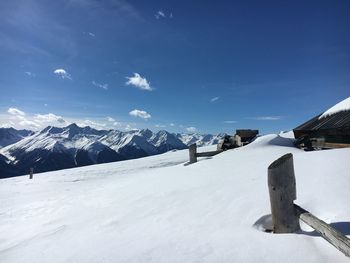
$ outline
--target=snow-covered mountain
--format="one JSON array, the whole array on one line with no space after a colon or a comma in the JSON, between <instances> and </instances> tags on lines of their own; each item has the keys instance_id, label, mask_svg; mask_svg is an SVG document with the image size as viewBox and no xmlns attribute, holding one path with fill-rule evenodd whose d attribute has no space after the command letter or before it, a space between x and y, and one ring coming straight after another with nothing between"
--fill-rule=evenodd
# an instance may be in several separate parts
<instances>
[{"instance_id":1,"label":"snow-covered mountain","mask_svg":"<svg viewBox=\"0 0 350 263\"><path fill-rule=\"evenodd\" d=\"M185 144L188 146L194 143L196 143L199 147L203 146L207 146L216 144L227 134L221 133L217 135L205 134L192 133L194 134L183 134L177 133L179 134L174 135Z\"/></svg>"},{"instance_id":2,"label":"snow-covered mountain","mask_svg":"<svg viewBox=\"0 0 350 263\"><path fill-rule=\"evenodd\" d=\"M17 142L28 136L32 135L34 132L27 130L17 130L13 128L0 128L0 148L4 147L6 146Z\"/></svg>"},{"instance_id":3,"label":"snow-covered mountain","mask_svg":"<svg viewBox=\"0 0 350 263\"><path fill-rule=\"evenodd\" d=\"M147 129L124 132L116 130L97 130L90 127L80 127L75 124L61 128L49 126L42 130L30 136L25 137L13 144L8 145L0 150L1 159L0 160L0 166L5 168L1 170L11 169L7 172L12 176L14 174L26 174L32 166L36 172L42 172L69 168L101 163L105 163L124 160L144 157L162 153L175 149L185 149L190 144L195 142L200 146L213 144L217 143L218 137L210 135L188 135L193 139L183 140L179 138L185 138L185 135L178 135L172 134L166 131L160 131L155 133ZM0 175L7 178L6 172L2 171Z\"/></svg>"}]
</instances>

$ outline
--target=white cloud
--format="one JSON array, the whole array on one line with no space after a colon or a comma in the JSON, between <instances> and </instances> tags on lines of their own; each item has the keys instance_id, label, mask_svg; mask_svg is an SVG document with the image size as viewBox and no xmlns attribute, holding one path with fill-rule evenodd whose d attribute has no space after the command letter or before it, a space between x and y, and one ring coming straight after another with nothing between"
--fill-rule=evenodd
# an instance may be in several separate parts
<instances>
[{"instance_id":1,"label":"white cloud","mask_svg":"<svg viewBox=\"0 0 350 263\"><path fill-rule=\"evenodd\" d=\"M111 117L106 117L106 120L114 126L119 126L122 125L113 118Z\"/></svg>"},{"instance_id":2,"label":"white cloud","mask_svg":"<svg viewBox=\"0 0 350 263\"><path fill-rule=\"evenodd\" d=\"M108 90L108 84L101 84L97 82L93 81L92 80L92 84L97 87L100 88L105 89L103 90Z\"/></svg>"},{"instance_id":3,"label":"white cloud","mask_svg":"<svg viewBox=\"0 0 350 263\"><path fill-rule=\"evenodd\" d=\"M41 123L56 122L62 123L66 123L66 121L60 116L56 115L52 113L47 113L49 114L36 114L34 118L35 120L36 121Z\"/></svg>"},{"instance_id":4,"label":"white cloud","mask_svg":"<svg viewBox=\"0 0 350 263\"><path fill-rule=\"evenodd\" d=\"M156 12L158 13L155 14L156 19L158 19L162 17L163 18L167 17L166 16L164 12L160 10Z\"/></svg>"},{"instance_id":5,"label":"white cloud","mask_svg":"<svg viewBox=\"0 0 350 263\"><path fill-rule=\"evenodd\" d=\"M161 124L156 124L155 127L158 128L165 128L168 126Z\"/></svg>"},{"instance_id":6,"label":"white cloud","mask_svg":"<svg viewBox=\"0 0 350 263\"><path fill-rule=\"evenodd\" d=\"M164 18L168 18L172 19L173 17L173 13L171 12L167 15L164 11L160 10L159 10L154 14L156 15L154 15L156 19Z\"/></svg>"},{"instance_id":7,"label":"white cloud","mask_svg":"<svg viewBox=\"0 0 350 263\"><path fill-rule=\"evenodd\" d=\"M106 117L107 121L111 122L115 122L115 119L111 117Z\"/></svg>"},{"instance_id":8,"label":"white cloud","mask_svg":"<svg viewBox=\"0 0 350 263\"><path fill-rule=\"evenodd\" d=\"M283 118L280 116L261 116L259 117L255 117L251 119L262 121L275 121L280 120Z\"/></svg>"},{"instance_id":9,"label":"white cloud","mask_svg":"<svg viewBox=\"0 0 350 263\"><path fill-rule=\"evenodd\" d=\"M40 125L37 123L33 121L27 120L26 119L21 121L20 120L19 125L26 127L35 128L40 128Z\"/></svg>"},{"instance_id":10,"label":"white cloud","mask_svg":"<svg viewBox=\"0 0 350 263\"><path fill-rule=\"evenodd\" d=\"M218 97L212 97L214 98L210 99L211 104L212 103L218 100L220 98Z\"/></svg>"},{"instance_id":11,"label":"white cloud","mask_svg":"<svg viewBox=\"0 0 350 263\"><path fill-rule=\"evenodd\" d=\"M176 125L173 123L168 124L172 127L174 127Z\"/></svg>"},{"instance_id":12,"label":"white cloud","mask_svg":"<svg viewBox=\"0 0 350 263\"><path fill-rule=\"evenodd\" d=\"M25 74L30 77L35 77L36 75L34 73L27 71L26 70Z\"/></svg>"},{"instance_id":13,"label":"white cloud","mask_svg":"<svg viewBox=\"0 0 350 263\"><path fill-rule=\"evenodd\" d=\"M22 111L16 108L14 108L10 107L7 112L11 114L11 115L20 116L25 116L26 114Z\"/></svg>"},{"instance_id":14,"label":"white cloud","mask_svg":"<svg viewBox=\"0 0 350 263\"><path fill-rule=\"evenodd\" d=\"M127 124L124 129L127 131L134 129L128 124Z\"/></svg>"},{"instance_id":15,"label":"white cloud","mask_svg":"<svg viewBox=\"0 0 350 263\"><path fill-rule=\"evenodd\" d=\"M237 121L229 120L223 122L226 124L230 124L237 123Z\"/></svg>"},{"instance_id":16,"label":"white cloud","mask_svg":"<svg viewBox=\"0 0 350 263\"><path fill-rule=\"evenodd\" d=\"M133 77L127 77L128 81L127 80L126 85L132 85L142 90L152 91L153 90L150 85L146 78L141 77L140 74L136 73L135 72Z\"/></svg>"},{"instance_id":17,"label":"white cloud","mask_svg":"<svg viewBox=\"0 0 350 263\"><path fill-rule=\"evenodd\" d=\"M96 35L94 33L90 32L88 32L88 35L92 37L95 37Z\"/></svg>"},{"instance_id":18,"label":"white cloud","mask_svg":"<svg viewBox=\"0 0 350 263\"><path fill-rule=\"evenodd\" d=\"M7 110L7 112L11 115L3 116L2 118L0 114L0 121L9 122L13 128L20 128L37 129L42 128L48 125L52 125L57 126L67 125L67 122L60 116L53 114L54 113L42 114L28 115L24 112L16 108L12 107Z\"/></svg>"},{"instance_id":19,"label":"white cloud","mask_svg":"<svg viewBox=\"0 0 350 263\"><path fill-rule=\"evenodd\" d=\"M67 73L67 71L63 69L55 69L53 73L57 75L63 79L68 79L72 80L72 79L69 73Z\"/></svg>"},{"instance_id":20,"label":"white cloud","mask_svg":"<svg viewBox=\"0 0 350 263\"><path fill-rule=\"evenodd\" d=\"M147 119L146 120L152 117L151 116L151 115L145 111L140 110L136 109L131 111L130 110L129 115L136 117L139 117L143 119Z\"/></svg>"},{"instance_id":21,"label":"white cloud","mask_svg":"<svg viewBox=\"0 0 350 263\"><path fill-rule=\"evenodd\" d=\"M187 127L186 130L191 133L194 133L198 130L194 127Z\"/></svg>"},{"instance_id":22,"label":"white cloud","mask_svg":"<svg viewBox=\"0 0 350 263\"><path fill-rule=\"evenodd\" d=\"M15 123L12 121L10 121L6 123L1 123L0 126L0 128L10 128L15 126Z\"/></svg>"},{"instance_id":23,"label":"white cloud","mask_svg":"<svg viewBox=\"0 0 350 263\"><path fill-rule=\"evenodd\" d=\"M99 129L103 129L107 126L106 125L105 123L100 123L87 119L85 120L76 124L79 126L83 126L81 127L89 126L93 128Z\"/></svg>"}]
</instances>

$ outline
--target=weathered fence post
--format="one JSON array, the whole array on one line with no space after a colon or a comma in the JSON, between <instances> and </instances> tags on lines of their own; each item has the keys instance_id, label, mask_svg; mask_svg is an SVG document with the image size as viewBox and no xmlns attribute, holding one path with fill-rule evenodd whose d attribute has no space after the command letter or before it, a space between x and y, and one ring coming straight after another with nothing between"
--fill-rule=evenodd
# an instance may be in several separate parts
<instances>
[{"instance_id":1,"label":"weathered fence post","mask_svg":"<svg viewBox=\"0 0 350 263\"><path fill-rule=\"evenodd\" d=\"M35 169L31 168L30 167L30 172L29 179L33 179L33 170Z\"/></svg>"},{"instance_id":2,"label":"weathered fence post","mask_svg":"<svg viewBox=\"0 0 350 263\"><path fill-rule=\"evenodd\" d=\"M195 142L194 144L190 145L189 148L189 163L193 163L197 162L197 146Z\"/></svg>"},{"instance_id":3,"label":"weathered fence post","mask_svg":"<svg viewBox=\"0 0 350 263\"><path fill-rule=\"evenodd\" d=\"M268 183L270 198L271 209L273 226L273 233L292 233L298 231L300 228L299 222L299 218L296 216L293 202L296 198L296 186L294 170L293 163L293 155L290 153L281 157L272 163L268 168Z\"/></svg>"}]
</instances>

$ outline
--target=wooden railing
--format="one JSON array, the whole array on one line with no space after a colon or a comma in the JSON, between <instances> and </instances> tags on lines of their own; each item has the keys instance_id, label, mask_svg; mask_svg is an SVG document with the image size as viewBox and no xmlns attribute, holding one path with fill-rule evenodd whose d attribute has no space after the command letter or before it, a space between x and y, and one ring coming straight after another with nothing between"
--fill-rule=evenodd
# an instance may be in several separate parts
<instances>
[{"instance_id":1,"label":"wooden railing","mask_svg":"<svg viewBox=\"0 0 350 263\"><path fill-rule=\"evenodd\" d=\"M347 256L350 257L350 239L348 238L342 233L304 209L292 202L296 199L296 187L293 160L293 155L290 153L281 157L272 163L268 168L268 183L270 199L273 227L272 231L275 233L293 233L300 230L299 219L306 223L319 233L320 233L322 237Z\"/></svg>"},{"instance_id":2,"label":"wooden railing","mask_svg":"<svg viewBox=\"0 0 350 263\"><path fill-rule=\"evenodd\" d=\"M197 157L210 157L218 154L222 152L222 150L213 151L205 152L197 152L197 145L195 144L193 144L189 146L189 163L196 163L197 161Z\"/></svg>"}]
</instances>

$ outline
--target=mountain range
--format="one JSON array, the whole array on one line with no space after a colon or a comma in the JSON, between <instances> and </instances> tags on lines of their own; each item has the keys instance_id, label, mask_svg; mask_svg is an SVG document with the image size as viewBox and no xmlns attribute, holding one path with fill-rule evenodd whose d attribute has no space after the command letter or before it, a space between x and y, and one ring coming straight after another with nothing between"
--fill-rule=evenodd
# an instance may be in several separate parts
<instances>
[{"instance_id":1,"label":"mountain range","mask_svg":"<svg viewBox=\"0 0 350 263\"><path fill-rule=\"evenodd\" d=\"M191 144L195 143L199 146L204 146L216 144L225 134L214 135L186 134L179 134L170 133L164 130L153 133L150 129L135 130L124 132L116 130L97 130L90 127L80 127L75 124L71 124L65 127L57 127L49 126L40 131L36 132L25 130L16 130L12 128L0 128L0 178L10 177L23 174L27 174L30 168L33 168L35 173L64 169L88 165L118 161L139 158L162 153L172 150L185 149Z\"/></svg>"}]
</instances>

